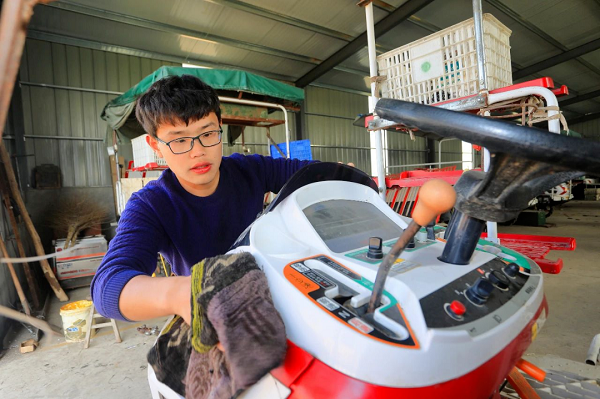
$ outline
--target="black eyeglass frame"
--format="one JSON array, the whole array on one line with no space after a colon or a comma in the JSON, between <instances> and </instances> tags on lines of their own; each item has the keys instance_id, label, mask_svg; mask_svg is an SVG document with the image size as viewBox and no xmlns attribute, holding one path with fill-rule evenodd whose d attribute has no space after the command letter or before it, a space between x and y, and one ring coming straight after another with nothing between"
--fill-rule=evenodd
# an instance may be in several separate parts
<instances>
[{"instance_id":1,"label":"black eyeglass frame","mask_svg":"<svg viewBox=\"0 0 600 399\"><path fill-rule=\"evenodd\" d=\"M196 139L200 144L200 145L206 148L212 147L217 145L222 142L222 138L223 130L221 126L218 130L212 130L204 132L194 137L179 137L172 140L168 142L166 142L157 137L155 137L157 141L163 144L167 145L173 154L178 155L186 153L192 150ZM177 153L171 148L170 144L175 141L183 139L192 139L190 148L186 151ZM216 143L208 146L203 144L200 138L202 136L209 133L218 132L219 132L219 141Z\"/></svg>"}]
</instances>

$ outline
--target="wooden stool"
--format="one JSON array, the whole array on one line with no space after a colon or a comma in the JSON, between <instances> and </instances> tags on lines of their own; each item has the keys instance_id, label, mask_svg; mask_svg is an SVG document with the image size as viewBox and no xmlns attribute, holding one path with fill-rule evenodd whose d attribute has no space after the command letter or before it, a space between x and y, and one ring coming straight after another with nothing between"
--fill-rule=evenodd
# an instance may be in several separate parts
<instances>
[{"instance_id":1,"label":"wooden stool","mask_svg":"<svg viewBox=\"0 0 600 399\"><path fill-rule=\"evenodd\" d=\"M89 345L92 331L96 329L112 326L115 336L116 342L121 343L122 341L116 322L113 318L109 320L111 321L97 324L94 324L94 318L102 318L103 316L95 312L95 308L93 304L91 306L90 313L86 321L88 327L84 343L84 349L88 349Z\"/></svg>"}]
</instances>

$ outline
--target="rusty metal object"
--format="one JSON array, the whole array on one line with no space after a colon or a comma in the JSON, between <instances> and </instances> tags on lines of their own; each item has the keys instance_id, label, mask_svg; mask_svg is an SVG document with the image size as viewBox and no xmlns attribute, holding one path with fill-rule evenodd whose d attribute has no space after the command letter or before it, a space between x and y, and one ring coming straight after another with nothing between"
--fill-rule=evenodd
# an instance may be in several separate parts
<instances>
[{"instance_id":1,"label":"rusty metal object","mask_svg":"<svg viewBox=\"0 0 600 399\"><path fill-rule=\"evenodd\" d=\"M11 97L25 42L27 26L33 14L33 7L38 3L48 3L54 0L12 0L3 2L2 9L0 16L0 140L2 136L11 99Z\"/></svg>"}]
</instances>

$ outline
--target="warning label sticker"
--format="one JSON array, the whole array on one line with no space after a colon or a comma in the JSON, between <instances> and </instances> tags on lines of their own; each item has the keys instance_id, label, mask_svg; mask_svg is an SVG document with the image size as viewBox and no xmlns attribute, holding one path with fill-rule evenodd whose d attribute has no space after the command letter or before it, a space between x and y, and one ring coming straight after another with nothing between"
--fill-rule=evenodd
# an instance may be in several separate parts
<instances>
[{"instance_id":1,"label":"warning label sticker","mask_svg":"<svg viewBox=\"0 0 600 399\"><path fill-rule=\"evenodd\" d=\"M360 319L356 317L355 317L351 319L347 322L356 328L360 331L366 334L367 334L371 333L374 329L373 327Z\"/></svg>"},{"instance_id":2,"label":"warning label sticker","mask_svg":"<svg viewBox=\"0 0 600 399\"><path fill-rule=\"evenodd\" d=\"M290 265L292 266L291 267L298 271L302 273L308 272L310 270L308 267L301 263L294 263Z\"/></svg>"},{"instance_id":3,"label":"warning label sticker","mask_svg":"<svg viewBox=\"0 0 600 399\"><path fill-rule=\"evenodd\" d=\"M339 308L340 306L338 303L326 297L321 297L316 300L316 301L328 310L333 311Z\"/></svg>"},{"instance_id":4,"label":"warning label sticker","mask_svg":"<svg viewBox=\"0 0 600 399\"><path fill-rule=\"evenodd\" d=\"M412 261L403 261L399 263L396 262L391 268L389 274L390 276L394 276L399 274L404 273L417 267L421 265L420 264Z\"/></svg>"}]
</instances>

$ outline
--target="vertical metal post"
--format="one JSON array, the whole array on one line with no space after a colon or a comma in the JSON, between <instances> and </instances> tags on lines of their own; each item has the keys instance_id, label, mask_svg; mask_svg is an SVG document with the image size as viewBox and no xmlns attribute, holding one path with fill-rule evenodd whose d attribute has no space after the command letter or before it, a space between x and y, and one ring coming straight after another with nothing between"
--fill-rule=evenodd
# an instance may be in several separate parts
<instances>
[{"instance_id":1,"label":"vertical metal post","mask_svg":"<svg viewBox=\"0 0 600 399\"><path fill-rule=\"evenodd\" d=\"M457 140L454 138L443 138L445 139L441 139L438 144L438 168L440 168L441 170L442 164L442 159L441 161L442 151L442 143L445 141ZM462 161L462 148L461 150L461 163Z\"/></svg>"},{"instance_id":2,"label":"vertical metal post","mask_svg":"<svg viewBox=\"0 0 600 399\"><path fill-rule=\"evenodd\" d=\"M479 92L487 90L487 81L485 67L486 63L485 56L485 49L483 35L483 22L481 0L473 0L474 27L475 31L476 50L478 66L479 84Z\"/></svg>"},{"instance_id":3,"label":"vertical metal post","mask_svg":"<svg viewBox=\"0 0 600 399\"><path fill-rule=\"evenodd\" d=\"M9 130L15 138L16 172L22 194L25 199L27 192L26 188L30 187L29 178L29 172L26 147L26 139L25 134L22 97L21 89L20 85L16 85L13 90L7 121L7 125L10 127ZM16 80L19 81L19 74L17 74Z\"/></svg>"},{"instance_id":4,"label":"vertical metal post","mask_svg":"<svg viewBox=\"0 0 600 399\"><path fill-rule=\"evenodd\" d=\"M487 91L487 80L485 67L486 63L485 52L485 48L483 34L483 21L481 0L473 0L474 27L475 31L477 60L478 62L479 88L479 92ZM499 244L499 240L497 234L497 222L487 222L488 240L489 241ZM489 168L490 154L486 148L483 148L484 156L484 165L483 163L482 168L486 173Z\"/></svg>"},{"instance_id":5,"label":"vertical metal post","mask_svg":"<svg viewBox=\"0 0 600 399\"><path fill-rule=\"evenodd\" d=\"M383 151L381 130L370 132L371 162L371 175L377 176L380 196L385 202L386 195L385 176L383 162ZM373 4L371 3L365 6L367 33L367 37L369 61L370 76L375 77L378 75L377 66L375 44L374 21L373 14ZM376 82L371 80L371 96L369 96L369 112L374 113L375 106L377 101Z\"/></svg>"}]
</instances>

